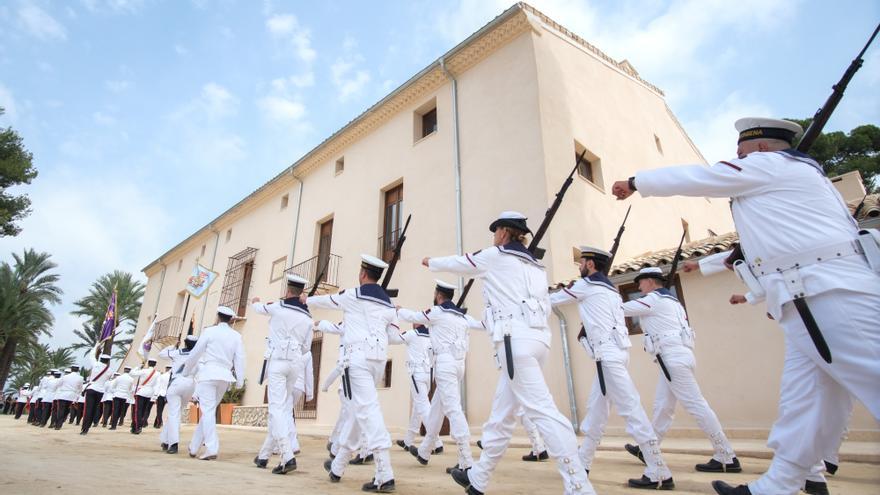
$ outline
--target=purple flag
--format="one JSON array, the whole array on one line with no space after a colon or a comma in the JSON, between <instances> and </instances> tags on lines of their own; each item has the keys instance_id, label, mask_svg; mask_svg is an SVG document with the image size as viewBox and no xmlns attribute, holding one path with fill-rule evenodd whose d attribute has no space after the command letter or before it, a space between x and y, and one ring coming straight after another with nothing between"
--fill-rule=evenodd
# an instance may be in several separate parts
<instances>
[{"instance_id":1,"label":"purple flag","mask_svg":"<svg viewBox=\"0 0 880 495\"><path fill-rule=\"evenodd\" d=\"M101 337L100 341L105 341L111 337L116 326L116 312L117 294L115 290L112 295L110 303L108 307L102 329Z\"/></svg>"}]
</instances>

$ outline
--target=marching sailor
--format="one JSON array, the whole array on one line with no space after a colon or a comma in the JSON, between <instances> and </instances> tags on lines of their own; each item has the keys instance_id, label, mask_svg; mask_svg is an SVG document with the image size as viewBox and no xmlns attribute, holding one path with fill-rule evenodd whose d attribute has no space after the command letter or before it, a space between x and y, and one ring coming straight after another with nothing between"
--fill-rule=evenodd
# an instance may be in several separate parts
<instances>
[{"instance_id":1,"label":"marching sailor","mask_svg":"<svg viewBox=\"0 0 880 495\"><path fill-rule=\"evenodd\" d=\"M101 396L101 404L100 408L101 414L100 421L102 427L106 427L112 415L113 410L115 391L116 378L121 375L118 372L114 372L111 377L104 385L104 392ZM99 418L96 416L91 426L96 427Z\"/></svg>"},{"instance_id":2,"label":"marching sailor","mask_svg":"<svg viewBox=\"0 0 880 495\"><path fill-rule=\"evenodd\" d=\"M660 267L643 268L634 279L644 297L623 303L625 317L637 317L644 334L644 345L647 352L663 362L665 369L660 371L656 389L652 425L660 442L672 424L677 401L694 418L699 426L709 438L714 450L714 456L707 463L695 465L695 470L705 472L741 472L741 467L716 415L703 396L695 377L694 334L689 324L684 308L672 293L663 286L666 280ZM627 444L626 451L643 460L639 447ZM668 380L664 373L669 373Z\"/></svg>"},{"instance_id":3,"label":"marching sailor","mask_svg":"<svg viewBox=\"0 0 880 495\"><path fill-rule=\"evenodd\" d=\"M79 371L80 367L77 365L71 365L68 373L59 380L58 388L56 394L57 407L55 423L55 429L60 430L70 412L71 405L75 402L82 392L84 380Z\"/></svg>"},{"instance_id":4,"label":"marching sailor","mask_svg":"<svg viewBox=\"0 0 880 495\"><path fill-rule=\"evenodd\" d=\"M111 425L110 430L115 430L117 426L123 422L129 406L128 401L131 400L132 392L135 385L134 379L131 375L132 368L126 365L123 369L123 373L114 379L112 414Z\"/></svg>"},{"instance_id":5,"label":"marching sailor","mask_svg":"<svg viewBox=\"0 0 880 495\"><path fill-rule=\"evenodd\" d=\"M170 454L177 454L181 419L184 410L192 397L195 388L195 384L192 378L182 375L183 369L190 352L197 342L197 337L188 334L183 341L183 348L179 349L169 346L160 351L159 357L170 361L171 370L166 395L168 406L168 419L164 422L160 435L160 443L163 450Z\"/></svg>"},{"instance_id":6,"label":"marching sailor","mask_svg":"<svg viewBox=\"0 0 880 495\"><path fill-rule=\"evenodd\" d=\"M880 421L880 328L880 252L878 231L860 231L844 202L815 159L792 148L793 140L803 132L795 122L761 118L744 118L734 124L739 133L737 158L708 166L698 165L669 167L639 172L628 180L615 183L612 192L621 200L638 191L644 196L667 196L730 197L732 214L741 243L742 258L734 263L737 272L756 297L765 298L768 312L783 328L786 348L781 390L791 392L780 398L780 413L767 442L775 452L770 468L759 480L735 488L721 481L712 482L717 494L795 494L801 489L818 457L837 441L848 420L847 401L841 399L849 393L862 402L876 420ZM813 387L796 387L793 378L809 380Z\"/></svg>"},{"instance_id":7,"label":"marching sailor","mask_svg":"<svg viewBox=\"0 0 880 495\"><path fill-rule=\"evenodd\" d=\"M43 408L40 426L45 428L49 423L50 427L54 427L55 412L57 408L56 398L56 394L62 374L61 370L55 369L52 372L52 377L48 379L46 383L42 406Z\"/></svg>"},{"instance_id":8,"label":"marching sailor","mask_svg":"<svg viewBox=\"0 0 880 495\"><path fill-rule=\"evenodd\" d=\"M19 420L25 407L32 395L33 391L32 391L30 383L25 383L23 387L19 391L15 406L15 419Z\"/></svg>"},{"instance_id":9,"label":"marching sailor","mask_svg":"<svg viewBox=\"0 0 880 495\"><path fill-rule=\"evenodd\" d=\"M639 394L627 369L631 344L624 318L621 298L618 291L605 274L612 255L600 249L589 247L581 247L579 265L581 277L569 286L550 295L553 306L577 302L584 329L578 339L588 353L596 362L597 374L589 395L586 414L580 426L585 438L580 448L580 456L585 468L589 471L597 448L603 435L612 403L627 425L627 430L636 440L646 463L646 468L641 478L629 480L628 485L634 488L672 490L675 485L670 471L662 457L657 436L642 406Z\"/></svg>"},{"instance_id":10,"label":"marching sailor","mask_svg":"<svg viewBox=\"0 0 880 495\"><path fill-rule=\"evenodd\" d=\"M167 390L170 380L172 367L169 365L165 367L165 371L159 375L157 385L155 391L156 417L153 424L153 428L161 428L163 425L163 415L165 406L167 402Z\"/></svg>"},{"instance_id":11,"label":"marching sailor","mask_svg":"<svg viewBox=\"0 0 880 495\"><path fill-rule=\"evenodd\" d=\"M362 490L370 492L390 492L394 490L395 482L389 452L391 440L383 419L376 388L376 383L384 373L387 360L387 346L390 341L396 344L401 343L396 310L385 290L377 283L388 264L373 256L363 255L359 277L360 287L341 291L337 294L308 297L302 293L301 302L315 308L340 310L344 312L344 331L341 340L345 350L346 367L343 376L350 388L348 399L354 406L353 411L357 428L350 427L340 432L338 453L334 459L325 462L324 467L328 470L331 481L339 482L352 453L359 448L360 431L366 436L368 449L375 455L375 474L372 481L363 485Z\"/></svg>"},{"instance_id":12,"label":"marching sailor","mask_svg":"<svg viewBox=\"0 0 880 495\"><path fill-rule=\"evenodd\" d=\"M137 379L135 395L135 410L132 420L131 433L136 434L140 434L143 427L148 426L148 420L152 406L152 400L158 380L159 373L156 369L157 360L152 358L147 360L147 368L139 368L131 371L131 375Z\"/></svg>"},{"instance_id":13,"label":"marching sailor","mask_svg":"<svg viewBox=\"0 0 880 495\"><path fill-rule=\"evenodd\" d=\"M493 246L471 254L423 259L422 263L432 271L453 273L483 279L483 299L487 304L485 321L498 353L509 370L516 370L513 380L508 373L501 373L494 398L490 417L483 427L483 450L479 461L469 470L453 469L450 475L471 494L482 494L486 489L491 475L504 453L510 441L517 409L522 405L526 414L537 426L548 447L549 455L556 459L558 469L563 479L565 493L595 493L577 454L577 440L570 421L559 412L544 379L542 367L549 354L551 335L547 321L550 310L547 277L543 266L522 244L530 232L524 214L506 211L488 227L494 233Z\"/></svg>"},{"instance_id":14,"label":"marching sailor","mask_svg":"<svg viewBox=\"0 0 880 495\"><path fill-rule=\"evenodd\" d=\"M36 401L32 403L29 413L28 420L29 423L38 427L42 420L43 408L43 398L45 394L46 385L53 375L53 370L50 369L40 380L37 387L34 388L33 395Z\"/></svg>"},{"instance_id":15,"label":"marching sailor","mask_svg":"<svg viewBox=\"0 0 880 495\"><path fill-rule=\"evenodd\" d=\"M267 362L266 373L268 377L269 431L281 453L281 462L271 471L275 474L285 474L296 469L296 462L291 438L296 435L293 419L293 398L295 385L303 371L303 354L311 347L313 322L307 306L299 301L299 296L303 293L307 280L292 274L286 275L287 287L285 297L277 304L269 303L263 304L258 297L253 298L252 307L257 314L269 315L269 328L265 358ZM260 461L267 460L271 453L271 449L267 452L263 448L257 457Z\"/></svg>"},{"instance_id":16,"label":"marching sailor","mask_svg":"<svg viewBox=\"0 0 880 495\"><path fill-rule=\"evenodd\" d=\"M454 467L464 470L474 465L469 441L470 433L467 420L462 410L460 392L465 370L465 359L469 346L469 328L485 330L482 323L467 315L452 300L456 286L436 279L432 307L424 311L415 311L402 308L398 309L398 317L402 320L428 326L424 334L429 338L435 362L433 372L437 387L427 417L422 420L425 424L426 434L420 446L409 446L408 450L423 464L427 464L439 438L444 416L450 419L450 434L458 448L458 464ZM426 379L424 390L426 399L429 386ZM409 443L411 443L413 438L408 430Z\"/></svg>"},{"instance_id":17,"label":"marching sailor","mask_svg":"<svg viewBox=\"0 0 880 495\"><path fill-rule=\"evenodd\" d=\"M196 377L195 395L198 396L200 409L202 413L189 447L189 455L194 458L204 443L206 452L199 458L203 460L216 460L220 444L216 429L215 411L230 383L235 382L238 388L243 387L245 374L245 356L241 334L233 329L228 323L237 315L232 309L220 305L217 309L218 324L203 329L195 345L186 360L183 375Z\"/></svg>"},{"instance_id":18,"label":"marching sailor","mask_svg":"<svg viewBox=\"0 0 880 495\"><path fill-rule=\"evenodd\" d=\"M427 426L431 403L428 396L431 385L433 353L428 328L423 325L419 325L400 334L401 339L405 342L407 350L406 368L410 377L410 388L412 404L409 424L402 443L408 447L412 445L423 423Z\"/></svg>"}]
</instances>

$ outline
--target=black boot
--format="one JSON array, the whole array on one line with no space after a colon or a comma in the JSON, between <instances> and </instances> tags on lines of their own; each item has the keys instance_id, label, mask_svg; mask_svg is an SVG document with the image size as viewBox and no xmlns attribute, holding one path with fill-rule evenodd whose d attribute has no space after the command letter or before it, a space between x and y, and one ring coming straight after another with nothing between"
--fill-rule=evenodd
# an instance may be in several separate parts
<instances>
[{"instance_id":1,"label":"black boot","mask_svg":"<svg viewBox=\"0 0 880 495\"><path fill-rule=\"evenodd\" d=\"M166 443L162 443L160 444L162 451L167 451L168 449L168 444Z\"/></svg>"},{"instance_id":2,"label":"black boot","mask_svg":"<svg viewBox=\"0 0 880 495\"><path fill-rule=\"evenodd\" d=\"M376 484L375 478L369 483L367 483L362 486L362 491L366 492L381 493L391 493L395 491L395 482L393 479L385 482L380 485Z\"/></svg>"},{"instance_id":3,"label":"black boot","mask_svg":"<svg viewBox=\"0 0 880 495\"><path fill-rule=\"evenodd\" d=\"M418 462L422 465L427 465L429 461L423 458L419 455L418 450L415 446L410 446L409 448L409 452L412 456L416 458Z\"/></svg>"},{"instance_id":4,"label":"black boot","mask_svg":"<svg viewBox=\"0 0 880 495\"><path fill-rule=\"evenodd\" d=\"M715 491L718 495L752 495L750 491L746 485L740 485L735 487L727 484L723 481L717 480L712 482L712 486Z\"/></svg>"},{"instance_id":5,"label":"black boot","mask_svg":"<svg viewBox=\"0 0 880 495\"><path fill-rule=\"evenodd\" d=\"M373 454L370 454L365 457L358 455L348 463L354 465L360 465L369 464L373 462L374 458Z\"/></svg>"},{"instance_id":6,"label":"black boot","mask_svg":"<svg viewBox=\"0 0 880 495\"><path fill-rule=\"evenodd\" d=\"M297 467L295 458L291 458L290 460L285 463L279 463L272 471L273 474L280 474L282 475L288 472L296 470L296 466Z\"/></svg>"},{"instance_id":7,"label":"black boot","mask_svg":"<svg viewBox=\"0 0 880 495\"><path fill-rule=\"evenodd\" d=\"M702 472L714 472L718 473L722 472L735 473L740 473L742 470L740 463L736 457L734 457L731 463L723 464L721 462L711 458L707 463L695 465L695 470Z\"/></svg>"},{"instance_id":8,"label":"black boot","mask_svg":"<svg viewBox=\"0 0 880 495\"><path fill-rule=\"evenodd\" d=\"M402 440L398 440L394 443L400 447L407 451L409 450L409 446Z\"/></svg>"},{"instance_id":9,"label":"black boot","mask_svg":"<svg viewBox=\"0 0 880 495\"><path fill-rule=\"evenodd\" d=\"M334 483L338 483L341 479L341 477L332 472L332 459L329 459L324 462L323 466L325 470L329 473L329 477L330 481Z\"/></svg>"},{"instance_id":10,"label":"black boot","mask_svg":"<svg viewBox=\"0 0 880 495\"><path fill-rule=\"evenodd\" d=\"M805 485L803 491L810 495L829 495L830 493L826 482L817 482L806 480Z\"/></svg>"},{"instance_id":11,"label":"black boot","mask_svg":"<svg viewBox=\"0 0 880 495\"><path fill-rule=\"evenodd\" d=\"M477 447L481 449L482 450L483 448L481 440L478 440L476 443Z\"/></svg>"},{"instance_id":12,"label":"black boot","mask_svg":"<svg viewBox=\"0 0 880 495\"><path fill-rule=\"evenodd\" d=\"M824 462L827 474L831 475L835 475L839 467L838 465L827 461L822 461Z\"/></svg>"},{"instance_id":13,"label":"black boot","mask_svg":"<svg viewBox=\"0 0 880 495\"><path fill-rule=\"evenodd\" d=\"M452 471L456 469L460 469L459 465L457 463L455 466L446 468L446 472L447 474L451 474Z\"/></svg>"},{"instance_id":14,"label":"black boot","mask_svg":"<svg viewBox=\"0 0 880 495\"><path fill-rule=\"evenodd\" d=\"M441 454L444 452L444 448L442 445L438 447L434 449L433 448L432 455L436 455Z\"/></svg>"},{"instance_id":15,"label":"black boot","mask_svg":"<svg viewBox=\"0 0 880 495\"><path fill-rule=\"evenodd\" d=\"M466 470L457 469L453 469L450 474L455 482L466 489L466 495L484 495L484 493L471 486L469 478Z\"/></svg>"},{"instance_id":16,"label":"black boot","mask_svg":"<svg viewBox=\"0 0 880 495\"><path fill-rule=\"evenodd\" d=\"M171 444L168 448L166 452L168 454L177 454L178 452L178 445L176 442L175 444Z\"/></svg>"},{"instance_id":17,"label":"black boot","mask_svg":"<svg viewBox=\"0 0 880 495\"><path fill-rule=\"evenodd\" d=\"M670 490L674 490L675 485L672 477L658 482L653 481L643 474L642 477L638 479L629 479L628 484L629 487L641 489Z\"/></svg>"},{"instance_id":18,"label":"black boot","mask_svg":"<svg viewBox=\"0 0 880 495\"><path fill-rule=\"evenodd\" d=\"M549 459L548 452L545 450L540 453L536 455L534 452L530 452L529 454L522 456L522 461L533 462L543 461Z\"/></svg>"},{"instance_id":19,"label":"black boot","mask_svg":"<svg viewBox=\"0 0 880 495\"><path fill-rule=\"evenodd\" d=\"M638 458L642 463L646 465L644 458L639 446L626 443L625 446L626 451L632 455Z\"/></svg>"},{"instance_id":20,"label":"black boot","mask_svg":"<svg viewBox=\"0 0 880 495\"><path fill-rule=\"evenodd\" d=\"M256 456L253 460L253 463L259 468L264 469L266 468L268 463L268 459L262 459L258 457L260 456Z\"/></svg>"}]
</instances>

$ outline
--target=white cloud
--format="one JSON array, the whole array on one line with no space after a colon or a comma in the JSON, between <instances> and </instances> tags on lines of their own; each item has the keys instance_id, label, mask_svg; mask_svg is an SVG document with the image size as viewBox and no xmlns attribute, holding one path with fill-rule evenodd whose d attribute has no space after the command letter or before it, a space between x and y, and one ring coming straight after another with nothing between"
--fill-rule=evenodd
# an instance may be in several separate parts
<instances>
[{"instance_id":1,"label":"white cloud","mask_svg":"<svg viewBox=\"0 0 880 495\"><path fill-rule=\"evenodd\" d=\"M231 115L237 112L238 103L238 99L222 86L214 82L203 85L200 101L199 103L206 112L208 116L215 117L221 117Z\"/></svg>"},{"instance_id":2,"label":"white cloud","mask_svg":"<svg viewBox=\"0 0 880 495\"><path fill-rule=\"evenodd\" d=\"M43 41L51 41L56 40L63 41L67 39L67 35L66 30L63 25L56 20L49 14L37 6L32 4L25 4L19 9L18 14L20 22L20 26L31 35Z\"/></svg>"},{"instance_id":3,"label":"white cloud","mask_svg":"<svg viewBox=\"0 0 880 495\"><path fill-rule=\"evenodd\" d=\"M13 123L16 122L18 115L16 102L11 91L0 83L0 107L4 107L4 114L0 118L7 119Z\"/></svg>"},{"instance_id":4,"label":"white cloud","mask_svg":"<svg viewBox=\"0 0 880 495\"><path fill-rule=\"evenodd\" d=\"M308 72L303 74L291 76L289 79L290 83L296 87L301 88L313 86L315 82L314 74L312 72Z\"/></svg>"},{"instance_id":5,"label":"white cloud","mask_svg":"<svg viewBox=\"0 0 880 495\"><path fill-rule=\"evenodd\" d=\"M737 119L747 116L772 115L771 109L766 105L737 91L730 94L714 107L704 109L703 113L695 119L681 123L685 128L689 130L689 134L708 162L711 163L736 157L736 143L738 134L733 125Z\"/></svg>"},{"instance_id":6,"label":"white cloud","mask_svg":"<svg viewBox=\"0 0 880 495\"><path fill-rule=\"evenodd\" d=\"M105 82L105 87L111 91L115 93L120 93L125 91L130 88L133 84L130 80L109 80Z\"/></svg>"},{"instance_id":7,"label":"white cloud","mask_svg":"<svg viewBox=\"0 0 880 495\"><path fill-rule=\"evenodd\" d=\"M304 62L309 63L313 62L317 56L317 52L311 47L311 34L310 30L301 26L295 16L291 14L275 14L268 18L266 22L266 26L271 35L291 45L297 57Z\"/></svg>"},{"instance_id":8,"label":"white cloud","mask_svg":"<svg viewBox=\"0 0 880 495\"><path fill-rule=\"evenodd\" d=\"M106 126L114 125L117 121L114 117L99 111L93 113L93 119L96 124Z\"/></svg>"},{"instance_id":9,"label":"white cloud","mask_svg":"<svg viewBox=\"0 0 880 495\"><path fill-rule=\"evenodd\" d=\"M278 121L296 121L301 119L305 115L306 111L305 107L302 103L278 96L269 96L261 98L257 104L268 118Z\"/></svg>"},{"instance_id":10,"label":"white cloud","mask_svg":"<svg viewBox=\"0 0 880 495\"><path fill-rule=\"evenodd\" d=\"M185 47L184 46L179 44L175 44L174 46L174 50L177 55L183 56L188 54L189 50Z\"/></svg>"},{"instance_id":11,"label":"white cloud","mask_svg":"<svg viewBox=\"0 0 880 495\"><path fill-rule=\"evenodd\" d=\"M353 61L340 58L331 66L331 73L333 82L338 92L338 97L340 101L346 101L351 97L360 93L363 89L370 81L371 77L368 71L364 69L354 70L355 64Z\"/></svg>"}]
</instances>

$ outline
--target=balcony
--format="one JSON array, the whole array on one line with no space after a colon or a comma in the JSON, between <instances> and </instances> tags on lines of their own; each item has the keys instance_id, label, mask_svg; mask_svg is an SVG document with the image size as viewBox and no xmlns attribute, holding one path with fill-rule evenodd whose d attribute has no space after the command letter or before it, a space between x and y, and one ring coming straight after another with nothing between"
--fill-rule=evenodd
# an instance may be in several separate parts
<instances>
[{"instance_id":1,"label":"balcony","mask_svg":"<svg viewBox=\"0 0 880 495\"><path fill-rule=\"evenodd\" d=\"M185 331L182 318L173 316L157 321L154 328L153 343L160 346L165 346L174 344L179 341L182 332Z\"/></svg>"},{"instance_id":2,"label":"balcony","mask_svg":"<svg viewBox=\"0 0 880 495\"><path fill-rule=\"evenodd\" d=\"M380 236L378 239L377 252L377 256L387 263L393 258L394 249L395 250L399 241L402 229L398 228L390 231L387 235Z\"/></svg>"},{"instance_id":3,"label":"balcony","mask_svg":"<svg viewBox=\"0 0 880 495\"><path fill-rule=\"evenodd\" d=\"M340 256L330 253L326 253L328 254L315 256L305 261L291 267L285 270L285 274L294 274L303 278L309 281L306 287L306 292L310 292L317 279L318 287L316 293L321 294L332 292L339 288L338 281L338 271L341 260Z\"/></svg>"}]
</instances>

